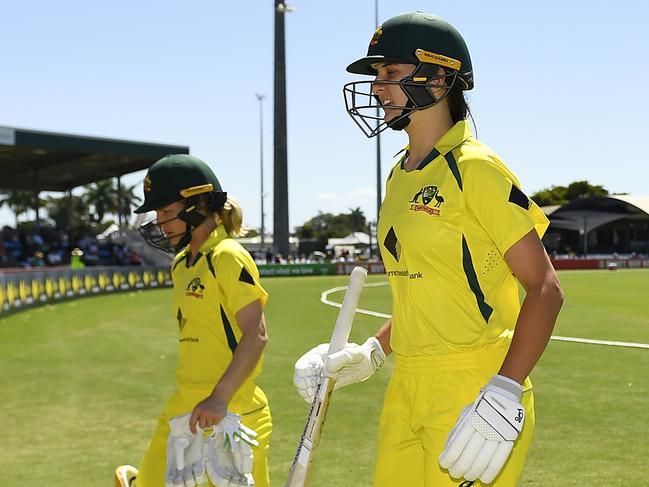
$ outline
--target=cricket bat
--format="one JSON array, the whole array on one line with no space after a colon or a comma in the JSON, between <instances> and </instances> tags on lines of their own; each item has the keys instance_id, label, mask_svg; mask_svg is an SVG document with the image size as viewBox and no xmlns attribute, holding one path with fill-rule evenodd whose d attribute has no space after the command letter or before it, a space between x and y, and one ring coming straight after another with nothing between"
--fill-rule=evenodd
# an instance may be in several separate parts
<instances>
[{"instance_id":1,"label":"cricket bat","mask_svg":"<svg viewBox=\"0 0 649 487\"><path fill-rule=\"evenodd\" d=\"M322 379L316 391L297 450L285 487L304 487L308 485L311 469L325 420L328 407L335 382L335 378L323 375ZM340 351L347 343L351 329L356 308L357 308L362 288L367 276L367 270L361 267L355 267L350 275L349 284L332 335L327 355Z\"/></svg>"}]
</instances>

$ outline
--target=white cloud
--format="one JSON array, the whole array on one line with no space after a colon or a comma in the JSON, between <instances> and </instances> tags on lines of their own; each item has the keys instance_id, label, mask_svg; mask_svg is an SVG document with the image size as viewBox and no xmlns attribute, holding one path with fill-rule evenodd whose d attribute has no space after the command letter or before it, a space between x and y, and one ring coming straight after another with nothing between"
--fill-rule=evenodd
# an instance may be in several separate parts
<instances>
[{"instance_id":1,"label":"white cloud","mask_svg":"<svg viewBox=\"0 0 649 487\"><path fill-rule=\"evenodd\" d=\"M376 190L370 186L363 187L344 192L322 192L317 195L317 199L329 203L335 203L334 207L363 206L372 203L376 197Z\"/></svg>"}]
</instances>

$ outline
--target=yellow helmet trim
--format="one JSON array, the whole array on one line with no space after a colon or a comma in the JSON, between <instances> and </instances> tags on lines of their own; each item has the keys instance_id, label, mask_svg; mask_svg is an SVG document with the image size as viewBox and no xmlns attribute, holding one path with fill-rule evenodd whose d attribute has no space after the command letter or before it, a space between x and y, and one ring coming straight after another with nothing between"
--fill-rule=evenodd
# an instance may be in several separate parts
<instances>
[{"instance_id":1,"label":"yellow helmet trim","mask_svg":"<svg viewBox=\"0 0 649 487\"><path fill-rule=\"evenodd\" d=\"M461 65L460 61L446 56L421 49L416 49L415 54L418 60L425 63L431 63L436 64L456 70L460 70Z\"/></svg>"},{"instance_id":2,"label":"yellow helmet trim","mask_svg":"<svg viewBox=\"0 0 649 487\"><path fill-rule=\"evenodd\" d=\"M213 191L213 185L211 183L200 185L180 190L179 193L183 198L188 198L200 194L211 192Z\"/></svg>"}]
</instances>

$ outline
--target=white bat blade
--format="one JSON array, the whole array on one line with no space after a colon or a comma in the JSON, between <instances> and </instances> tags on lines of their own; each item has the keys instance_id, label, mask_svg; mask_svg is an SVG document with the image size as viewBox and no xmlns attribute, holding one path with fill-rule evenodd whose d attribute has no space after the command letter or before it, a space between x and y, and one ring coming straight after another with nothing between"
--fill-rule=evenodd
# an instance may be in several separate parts
<instances>
[{"instance_id":1,"label":"white bat blade","mask_svg":"<svg viewBox=\"0 0 649 487\"><path fill-rule=\"evenodd\" d=\"M312 464L324 422L335 380L329 377L324 377L319 385L309 412L306 423L285 487L305 487L308 482ZM341 350L347 344L352 325L354 316L367 275L366 269L359 267L355 267L350 275L349 284L331 338L328 355Z\"/></svg>"}]
</instances>

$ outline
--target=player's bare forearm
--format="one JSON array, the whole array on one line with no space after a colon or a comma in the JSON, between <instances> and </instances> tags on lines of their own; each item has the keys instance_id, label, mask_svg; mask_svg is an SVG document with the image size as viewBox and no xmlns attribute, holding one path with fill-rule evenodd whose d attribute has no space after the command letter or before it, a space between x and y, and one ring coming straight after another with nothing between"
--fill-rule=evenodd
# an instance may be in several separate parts
<instances>
[{"instance_id":1,"label":"player's bare forearm","mask_svg":"<svg viewBox=\"0 0 649 487\"><path fill-rule=\"evenodd\" d=\"M260 301L255 301L241 309L236 315L237 323L242 331L242 336L233 355L232 361L210 395L195 406L189 421L189 426L192 433L196 433L196 427L199 426L204 429L217 425L228 413L228 404L236 392L253 370L257 363L267 340L264 317L262 312L263 308Z\"/></svg>"},{"instance_id":2,"label":"player's bare forearm","mask_svg":"<svg viewBox=\"0 0 649 487\"><path fill-rule=\"evenodd\" d=\"M212 397L218 397L221 401L229 402L238 389L254 369L260 358L268 339L261 301L254 301L240 310L236 315L237 322L242 332L242 336L233 355L232 360L221 379L216 385L212 393Z\"/></svg>"},{"instance_id":3,"label":"player's bare forearm","mask_svg":"<svg viewBox=\"0 0 649 487\"><path fill-rule=\"evenodd\" d=\"M500 374L522 383L539 360L549 341L563 300L560 287L551 286L545 289L533 290L528 293L523 303L510 349L500 369Z\"/></svg>"},{"instance_id":4,"label":"player's bare forearm","mask_svg":"<svg viewBox=\"0 0 649 487\"><path fill-rule=\"evenodd\" d=\"M549 341L559 312L563 302L563 293L556 273L536 233L532 231L513 246L505 255L508 264L525 289L526 295L520 311L511 345L498 374L500 374L522 383L539 360Z\"/></svg>"},{"instance_id":5,"label":"player's bare forearm","mask_svg":"<svg viewBox=\"0 0 649 487\"><path fill-rule=\"evenodd\" d=\"M390 341L392 320L390 317L378 331L375 335L381 346L385 354L387 355L391 353Z\"/></svg>"}]
</instances>

